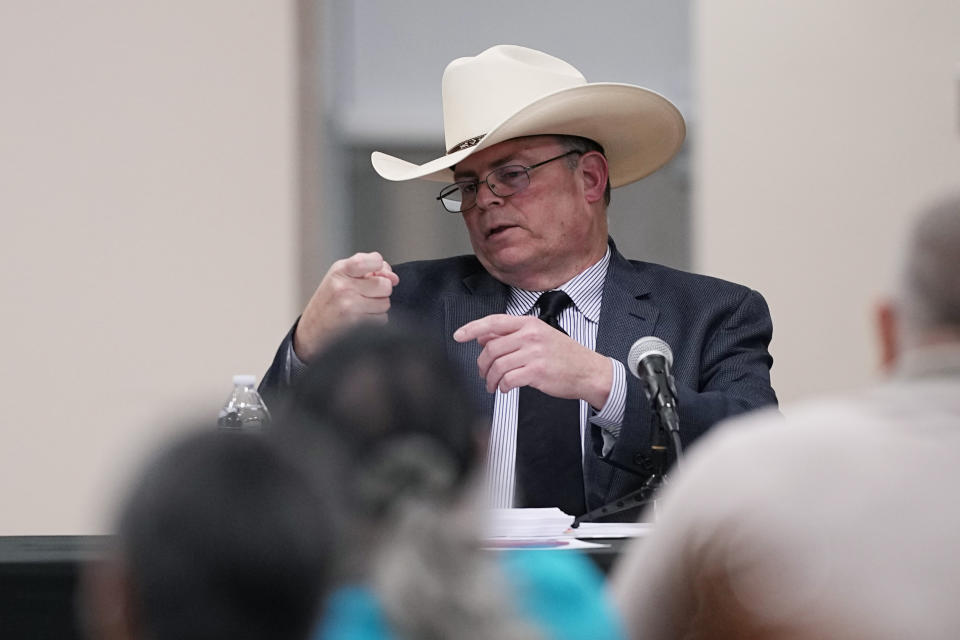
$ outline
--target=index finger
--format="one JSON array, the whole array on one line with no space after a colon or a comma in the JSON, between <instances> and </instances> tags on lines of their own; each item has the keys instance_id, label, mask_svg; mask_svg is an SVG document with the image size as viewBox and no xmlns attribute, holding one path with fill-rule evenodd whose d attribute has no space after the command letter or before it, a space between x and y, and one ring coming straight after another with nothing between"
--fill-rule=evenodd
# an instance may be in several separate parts
<instances>
[{"instance_id":1,"label":"index finger","mask_svg":"<svg viewBox=\"0 0 960 640\"><path fill-rule=\"evenodd\" d=\"M489 335L504 335L520 329L525 320L525 316L514 316L506 314L494 314L470 322L457 329L452 336L458 342L465 342Z\"/></svg>"}]
</instances>

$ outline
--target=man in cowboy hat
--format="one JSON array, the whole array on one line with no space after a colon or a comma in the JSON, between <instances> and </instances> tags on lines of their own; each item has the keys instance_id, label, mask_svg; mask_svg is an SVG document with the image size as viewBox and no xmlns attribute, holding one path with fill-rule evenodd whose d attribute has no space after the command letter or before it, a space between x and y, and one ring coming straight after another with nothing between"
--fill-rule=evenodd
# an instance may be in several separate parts
<instances>
[{"instance_id":1,"label":"man in cowboy hat","mask_svg":"<svg viewBox=\"0 0 960 640\"><path fill-rule=\"evenodd\" d=\"M426 179L448 183L437 197L445 209L462 215L475 255L391 266L377 253L359 253L333 264L282 345L261 386L269 396L288 385L339 328L360 321L410 316L435 334L472 382L478 403L492 418L489 471L494 506L555 506L578 515L640 487L654 469L649 453L654 424L639 381L625 374L624 362L635 339L654 334L672 346L683 442L689 443L719 419L777 401L769 382L771 319L760 294L735 284L623 258L608 235L606 213L610 189L635 181L662 167L678 150L686 133L682 116L668 100L642 87L615 83L588 83L576 68L548 54L518 46L502 45L450 63L442 79L446 155L419 166L376 151L371 157L375 171L388 180Z\"/></svg>"}]
</instances>

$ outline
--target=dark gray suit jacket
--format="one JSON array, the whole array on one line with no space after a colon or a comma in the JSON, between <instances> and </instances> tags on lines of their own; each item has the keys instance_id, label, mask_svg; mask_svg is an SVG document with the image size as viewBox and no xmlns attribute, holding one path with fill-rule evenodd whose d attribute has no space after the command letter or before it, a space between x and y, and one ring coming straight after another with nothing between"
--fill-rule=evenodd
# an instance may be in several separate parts
<instances>
[{"instance_id":1,"label":"dark gray suit jacket","mask_svg":"<svg viewBox=\"0 0 960 640\"><path fill-rule=\"evenodd\" d=\"M768 308L761 294L740 285L644 262L626 260L610 240L612 253L604 286L596 351L626 363L629 349L637 338L653 335L667 341L674 353L673 373L677 386L682 441L686 447L720 419L778 402L768 379L772 360L767 349L773 330ZM456 329L469 321L505 311L510 289L489 275L473 255L436 260L412 262L394 266L400 281L391 296L391 318L410 316L416 325L437 338L471 384L478 406L491 415L494 395L488 393L475 365L481 349L477 342L457 343L451 337ZM626 405L622 430L613 449L603 458L600 428L592 427L584 463L587 509L594 509L641 486L650 468L651 411L638 380L628 373ZM287 358L291 329L260 386L265 395L276 397L286 384Z\"/></svg>"}]
</instances>

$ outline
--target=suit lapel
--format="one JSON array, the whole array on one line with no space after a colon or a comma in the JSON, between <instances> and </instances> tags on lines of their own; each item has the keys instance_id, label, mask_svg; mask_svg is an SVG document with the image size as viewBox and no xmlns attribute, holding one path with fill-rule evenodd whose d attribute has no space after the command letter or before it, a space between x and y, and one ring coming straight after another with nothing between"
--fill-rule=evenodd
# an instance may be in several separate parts
<instances>
[{"instance_id":1,"label":"suit lapel","mask_svg":"<svg viewBox=\"0 0 960 640\"><path fill-rule=\"evenodd\" d=\"M619 254L611 243L612 253L604 286L596 348L598 352L615 358L625 363L630 348L634 341L652 332L660 312L650 299L650 289L644 281L641 268L629 262Z\"/></svg>"},{"instance_id":2,"label":"suit lapel","mask_svg":"<svg viewBox=\"0 0 960 640\"><path fill-rule=\"evenodd\" d=\"M626 364L630 347L638 338L652 334L660 311L650 299L650 289L642 272L642 267L632 264L619 253L611 239L611 257L604 285L602 303L595 351ZM593 438L595 455L586 455L584 462L585 481L588 491L588 504L597 505L606 503L606 497L615 469L599 457L601 437L597 432ZM625 415L633 413L631 409L640 399L627 394Z\"/></svg>"},{"instance_id":3,"label":"suit lapel","mask_svg":"<svg viewBox=\"0 0 960 640\"><path fill-rule=\"evenodd\" d=\"M509 288L492 278L485 270L481 270L463 279L464 290L463 294L453 294L443 297L442 302L448 355L461 369L464 378L471 386L471 391L477 406L485 416L492 416L494 395L486 391L485 382L477 373L477 360L482 349L478 342L474 340L466 343L457 343L451 338L454 331L464 324L491 314L502 313L506 310Z\"/></svg>"}]
</instances>

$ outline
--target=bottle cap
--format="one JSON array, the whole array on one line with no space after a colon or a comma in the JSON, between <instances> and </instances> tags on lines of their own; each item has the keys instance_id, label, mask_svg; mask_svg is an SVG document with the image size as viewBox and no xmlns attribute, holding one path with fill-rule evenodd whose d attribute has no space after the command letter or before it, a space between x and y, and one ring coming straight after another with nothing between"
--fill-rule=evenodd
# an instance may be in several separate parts
<instances>
[{"instance_id":1,"label":"bottle cap","mask_svg":"<svg viewBox=\"0 0 960 640\"><path fill-rule=\"evenodd\" d=\"M236 386L251 386L255 385L256 381L256 375L233 375L233 384Z\"/></svg>"}]
</instances>

